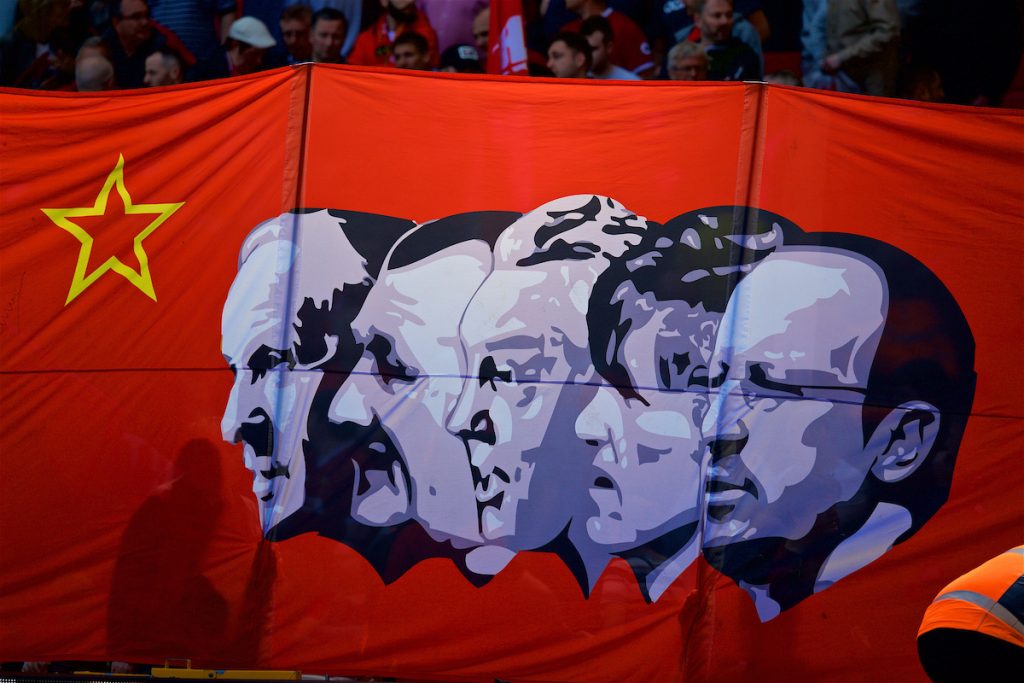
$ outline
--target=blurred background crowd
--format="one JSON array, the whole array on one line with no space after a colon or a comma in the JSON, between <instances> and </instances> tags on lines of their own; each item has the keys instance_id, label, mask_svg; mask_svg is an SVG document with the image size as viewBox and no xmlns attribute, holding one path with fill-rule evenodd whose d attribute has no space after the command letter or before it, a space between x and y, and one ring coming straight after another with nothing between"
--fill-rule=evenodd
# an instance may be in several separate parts
<instances>
[{"instance_id":1,"label":"blurred background crowd","mask_svg":"<svg viewBox=\"0 0 1024 683\"><path fill-rule=\"evenodd\" d=\"M736 0L524 0L514 3L522 18L526 73L532 76L634 80L757 80L831 90L929 101L994 106L1024 106L1024 72L1021 59L1024 28L1024 0ZM486 73L488 48L495 45L489 0L0 0L0 85L43 90L91 91L161 86L239 75L304 62L344 63L407 69Z\"/></svg>"}]
</instances>

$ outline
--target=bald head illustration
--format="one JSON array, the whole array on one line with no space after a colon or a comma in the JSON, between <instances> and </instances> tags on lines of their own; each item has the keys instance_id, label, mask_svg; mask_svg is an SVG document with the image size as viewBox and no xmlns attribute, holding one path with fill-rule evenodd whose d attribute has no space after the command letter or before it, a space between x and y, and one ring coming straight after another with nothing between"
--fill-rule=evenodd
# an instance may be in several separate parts
<instances>
[{"instance_id":1,"label":"bald head illustration","mask_svg":"<svg viewBox=\"0 0 1024 683\"><path fill-rule=\"evenodd\" d=\"M539 547L557 538L565 529L583 491L584 473L593 458L593 447L576 439L573 426L576 416L592 395L593 368L587 347L586 311L594 282L614 258L639 241L649 223L610 198L590 195L569 197L550 202L523 216L501 235L495 248L496 267L470 301L459 331L469 359L469 375L447 429L464 440L471 463L481 534L485 542L514 551Z\"/></svg>"},{"instance_id":2,"label":"bald head illustration","mask_svg":"<svg viewBox=\"0 0 1024 683\"><path fill-rule=\"evenodd\" d=\"M940 281L917 260L882 242L846 235L809 234L803 246L788 245L765 259L732 295L709 369L717 395L704 421L709 475L706 498L705 555L752 593L762 619L768 619L876 559L893 545L910 537L947 498L956 453L974 394L973 338L958 305Z\"/></svg>"}]
</instances>

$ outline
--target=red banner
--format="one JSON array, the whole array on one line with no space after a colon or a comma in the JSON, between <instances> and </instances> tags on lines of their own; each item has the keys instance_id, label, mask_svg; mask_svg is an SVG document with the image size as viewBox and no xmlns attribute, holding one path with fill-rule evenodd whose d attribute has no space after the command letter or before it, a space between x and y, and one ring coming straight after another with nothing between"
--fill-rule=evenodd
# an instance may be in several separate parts
<instances>
[{"instance_id":1,"label":"red banner","mask_svg":"<svg viewBox=\"0 0 1024 683\"><path fill-rule=\"evenodd\" d=\"M492 74L511 75L526 75L528 57L525 42L525 32L522 11L522 3L518 0L491 0L489 18L489 38L487 60L487 72Z\"/></svg>"},{"instance_id":2,"label":"red banner","mask_svg":"<svg viewBox=\"0 0 1024 683\"><path fill-rule=\"evenodd\" d=\"M161 91L63 95L3 92L0 299L0 660L156 661L189 656L198 665L447 680L789 680L796 678L924 680L914 641L925 607L950 580L1022 541L1022 370L1006 358L1024 331L1020 112L915 104L755 84L580 83L307 66ZM878 387L877 372L910 356L932 359L951 383L946 403L925 371ZM665 309L655 251L684 276ZM707 325L686 336L682 319L708 314ZM630 451L618 446L642 431L649 439ZM523 355L532 338L545 341L542 354ZM800 363L827 357L824 372Z\"/></svg>"}]
</instances>

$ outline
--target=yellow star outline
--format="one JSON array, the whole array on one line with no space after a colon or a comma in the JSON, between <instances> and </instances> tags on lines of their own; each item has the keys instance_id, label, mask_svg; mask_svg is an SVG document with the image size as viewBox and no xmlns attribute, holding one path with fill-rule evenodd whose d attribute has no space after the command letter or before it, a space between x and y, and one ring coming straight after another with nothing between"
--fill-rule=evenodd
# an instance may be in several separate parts
<instances>
[{"instance_id":1,"label":"yellow star outline","mask_svg":"<svg viewBox=\"0 0 1024 683\"><path fill-rule=\"evenodd\" d=\"M143 247L143 240L152 233L185 203L133 204L124 182L124 158L122 154L114 168L108 175L92 207L58 208L45 208L41 209L53 223L70 233L82 243L71 285L65 304L65 307L106 272L112 270L122 276L153 300L157 300L150 273L148 256ZM91 272L87 273L94 238L70 218L105 216L109 192L115 186L123 202L125 215L157 215L155 219L134 237L134 251L139 263L139 273L123 263L116 256L112 256Z\"/></svg>"}]
</instances>

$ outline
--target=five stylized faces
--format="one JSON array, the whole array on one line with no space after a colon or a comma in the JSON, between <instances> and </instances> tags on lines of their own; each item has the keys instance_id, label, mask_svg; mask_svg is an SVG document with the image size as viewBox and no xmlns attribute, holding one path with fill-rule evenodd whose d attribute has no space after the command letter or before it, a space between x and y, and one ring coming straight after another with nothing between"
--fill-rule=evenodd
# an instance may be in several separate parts
<instances>
[{"instance_id":1,"label":"five stylized faces","mask_svg":"<svg viewBox=\"0 0 1024 683\"><path fill-rule=\"evenodd\" d=\"M772 595L772 575L795 576L772 544L800 542L818 553L797 564L821 569L809 581L757 610L765 620L877 557L924 520L879 492L887 485L904 484L929 460L943 423L939 410L903 385L900 404L868 407L869 391L878 391L880 356L891 296L887 273L866 253L819 245L783 219L766 214L771 229L748 235L742 206L687 213L660 227L605 197L587 195L557 199L491 232L472 229L475 214L449 225L422 224L400 239L374 278L338 221L308 216L309 229L283 236L281 219L260 226L246 242L238 275L224 307L224 355L237 374L222 424L226 440L243 442L265 530L290 524L288 535L327 528L381 569L390 547L375 543L374 555L350 538L356 528L384 530L412 523L448 550L429 551L455 560L465 572L495 573L469 557L490 547L507 553L544 548L560 554L588 591L613 555L657 548L644 595L655 601L703 548L708 561L742 585ZM885 365L907 354L888 343Z\"/></svg>"}]
</instances>

